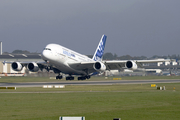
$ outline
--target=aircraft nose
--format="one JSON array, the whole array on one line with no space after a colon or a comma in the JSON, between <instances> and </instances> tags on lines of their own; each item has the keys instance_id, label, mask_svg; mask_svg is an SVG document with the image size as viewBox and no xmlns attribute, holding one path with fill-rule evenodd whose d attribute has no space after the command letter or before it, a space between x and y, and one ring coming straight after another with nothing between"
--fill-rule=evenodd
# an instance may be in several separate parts
<instances>
[{"instance_id":1,"label":"aircraft nose","mask_svg":"<svg viewBox=\"0 0 180 120\"><path fill-rule=\"evenodd\" d=\"M41 54L42 59L44 60L48 60L49 58L49 52L45 50L43 50Z\"/></svg>"}]
</instances>

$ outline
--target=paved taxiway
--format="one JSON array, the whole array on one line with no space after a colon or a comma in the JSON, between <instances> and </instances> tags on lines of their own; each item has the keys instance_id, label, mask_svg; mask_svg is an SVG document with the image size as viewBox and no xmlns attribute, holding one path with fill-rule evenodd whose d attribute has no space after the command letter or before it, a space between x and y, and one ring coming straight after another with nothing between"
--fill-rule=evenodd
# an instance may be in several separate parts
<instances>
[{"instance_id":1,"label":"paved taxiway","mask_svg":"<svg viewBox=\"0 0 180 120\"><path fill-rule=\"evenodd\" d=\"M44 85L106 85L121 84L144 84L153 83L151 84L160 83L176 83L180 82L180 80L113 80L109 81L66 81L50 82L32 82L16 83L0 83L0 87L42 87Z\"/></svg>"}]
</instances>

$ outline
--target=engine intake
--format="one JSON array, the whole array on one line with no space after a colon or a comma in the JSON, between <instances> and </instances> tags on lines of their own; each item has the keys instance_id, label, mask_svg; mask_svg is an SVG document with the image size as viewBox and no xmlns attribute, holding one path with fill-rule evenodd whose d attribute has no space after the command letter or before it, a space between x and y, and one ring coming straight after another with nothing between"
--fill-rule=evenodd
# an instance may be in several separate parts
<instances>
[{"instance_id":1,"label":"engine intake","mask_svg":"<svg viewBox=\"0 0 180 120\"><path fill-rule=\"evenodd\" d=\"M23 68L22 64L19 62L13 62L11 65L12 69L15 71L21 71Z\"/></svg>"},{"instance_id":2,"label":"engine intake","mask_svg":"<svg viewBox=\"0 0 180 120\"><path fill-rule=\"evenodd\" d=\"M35 72L39 71L39 67L38 67L37 63L33 62L31 64L30 62L27 66L29 70L29 71L34 72Z\"/></svg>"},{"instance_id":3,"label":"engine intake","mask_svg":"<svg viewBox=\"0 0 180 120\"><path fill-rule=\"evenodd\" d=\"M126 64L126 66L128 69L135 70L138 68L137 64L133 61L127 61Z\"/></svg>"},{"instance_id":4,"label":"engine intake","mask_svg":"<svg viewBox=\"0 0 180 120\"><path fill-rule=\"evenodd\" d=\"M96 62L96 64L95 62L93 66L96 71L105 71L106 70L106 66L101 62Z\"/></svg>"}]
</instances>

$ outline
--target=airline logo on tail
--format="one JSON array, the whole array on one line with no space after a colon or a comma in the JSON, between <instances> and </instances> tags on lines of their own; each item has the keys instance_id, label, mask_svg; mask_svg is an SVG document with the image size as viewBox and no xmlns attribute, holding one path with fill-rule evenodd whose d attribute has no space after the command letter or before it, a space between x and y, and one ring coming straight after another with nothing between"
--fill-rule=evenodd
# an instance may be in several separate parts
<instances>
[{"instance_id":1,"label":"airline logo on tail","mask_svg":"<svg viewBox=\"0 0 180 120\"><path fill-rule=\"evenodd\" d=\"M98 61L102 61L102 57L104 52L105 45L107 36L105 35L103 35L100 41L95 53L93 57L93 60Z\"/></svg>"}]
</instances>

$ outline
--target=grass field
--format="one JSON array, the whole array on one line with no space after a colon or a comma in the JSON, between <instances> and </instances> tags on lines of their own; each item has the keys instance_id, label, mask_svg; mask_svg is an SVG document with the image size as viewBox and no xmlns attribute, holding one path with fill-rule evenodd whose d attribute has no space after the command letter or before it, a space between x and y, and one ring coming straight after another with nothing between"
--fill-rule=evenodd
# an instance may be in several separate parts
<instances>
[{"instance_id":1,"label":"grass field","mask_svg":"<svg viewBox=\"0 0 180 120\"><path fill-rule=\"evenodd\" d=\"M120 118L123 120L131 120L129 119L138 120L169 120L171 119L176 120L180 120L180 83L166 83L160 84L159 82L158 86L166 86L166 90L162 91L156 89L151 87L150 84L146 84L120 85L122 84L112 85L76 86L67 86L63 89L59 89L51 88L53 89L33 88L17 88L17 90L0 90L0 107L1 105L0 114L0 119L17 120L58 120L59 116L85 116L87 120L111 120L114 118ZM7 80L19 82L18 80L23 79L21 78L15 78L4 78ZM31 79L37 80L46 78L23 78L27 82ZM48 78L45 79L49 80Z\"/></svg>"}]
</instances>

